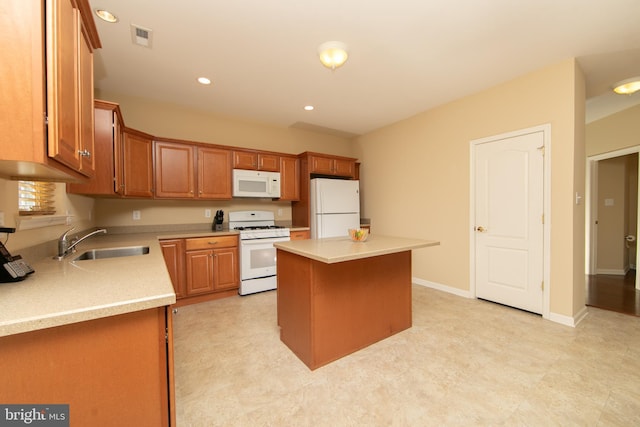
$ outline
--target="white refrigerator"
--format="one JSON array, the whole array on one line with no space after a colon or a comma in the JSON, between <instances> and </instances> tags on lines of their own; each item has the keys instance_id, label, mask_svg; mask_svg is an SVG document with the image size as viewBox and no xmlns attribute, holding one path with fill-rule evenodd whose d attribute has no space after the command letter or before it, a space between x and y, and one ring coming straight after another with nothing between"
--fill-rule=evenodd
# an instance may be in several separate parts
<instances>
[{"instance_id":1,"label":"white refrigerator","mask_svg":"<svg viewBox=\"0 0 640 427\"><path fill-rule=\"evenodd\" d=\"M348 228L359 228L360 220L359 181L338 179L316 178L311 180L310 197L310 219L311 237L315 239L331 237L348 236Z\"/></svg>"}]
</instances>

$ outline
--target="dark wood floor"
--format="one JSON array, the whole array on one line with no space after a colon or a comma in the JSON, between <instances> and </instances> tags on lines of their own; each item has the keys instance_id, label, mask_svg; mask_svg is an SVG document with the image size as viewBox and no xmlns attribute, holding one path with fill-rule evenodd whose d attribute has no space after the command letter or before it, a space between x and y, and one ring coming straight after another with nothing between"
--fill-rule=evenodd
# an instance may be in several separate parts
<instances>
[{"instance_id":1,"label":"dark wood floor","mask_svg":"<svg viewBox=\"0 0 640 427\"><path fill-rule=\"evenodd\" d=\"M635 282L636 270L631 270L625 276L613 275L587 275L587 305L613 311L636 316L640 316L640 291L635 289Z\"/></svg>"}]
</instances>

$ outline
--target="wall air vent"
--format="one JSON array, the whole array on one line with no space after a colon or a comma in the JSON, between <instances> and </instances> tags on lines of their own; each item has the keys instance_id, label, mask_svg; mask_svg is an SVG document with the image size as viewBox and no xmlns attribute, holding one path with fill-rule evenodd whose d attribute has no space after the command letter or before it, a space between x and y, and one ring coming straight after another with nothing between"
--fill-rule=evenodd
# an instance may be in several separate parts
<instances>
[{"instance_id":1,"label":"wall air vent","mask_svg":"<svg viewBox=\"0 0 640 427\"><path fill-rule=\"evenodd\" d=\"M152 40L152 35L153 31L150 29L135 25L136 24L131 24L131 34L133 43L147 48L151 48Z\"/></svg>"}]
</instances>

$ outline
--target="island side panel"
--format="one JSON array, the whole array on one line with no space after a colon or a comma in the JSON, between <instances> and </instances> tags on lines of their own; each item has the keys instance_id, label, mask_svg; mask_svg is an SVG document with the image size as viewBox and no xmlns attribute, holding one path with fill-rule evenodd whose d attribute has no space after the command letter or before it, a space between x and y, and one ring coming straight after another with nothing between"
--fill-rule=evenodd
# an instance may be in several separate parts
<instances>
[{"instance_id":1,"label":"island side panel","mask_svg":"<svg viewBox=\"0 0 640 427\"><path fill-rule=\"evenodd\" d=\"M310 259L277 249L277 314L281 341L289 347L299 359L309 366L312 357L311 316L311 266Z\"/></svg>"},{"instance_id":2,"label":"island side panel","mask_svg":"<svg viewBox=\"0 0 640 427\"><path fill-rule=\"evenodd\" d=\"M411 286L411 251L397 253L345 262L328 264L313 260L312 320L313 360L311 368L316 368L411 327L412 323Z\"/></svg>"}]
</instances>

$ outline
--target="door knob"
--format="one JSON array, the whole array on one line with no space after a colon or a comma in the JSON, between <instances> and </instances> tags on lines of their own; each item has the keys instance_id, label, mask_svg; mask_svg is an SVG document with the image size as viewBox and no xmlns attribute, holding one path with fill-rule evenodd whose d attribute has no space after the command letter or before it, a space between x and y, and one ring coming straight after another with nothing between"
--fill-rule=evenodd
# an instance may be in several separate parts
<instances>
[{"instance_id":1,"label":"door knob","mask_svg":"<svg viewBox=\"0 0 640 427\"><path fill-rule=\"evenodd\" d=\"M476 231L481 232L485 232L487 231L484 227L480 226L478 226L477 228L476 226Z\"/></svg>"}]
</instances>

